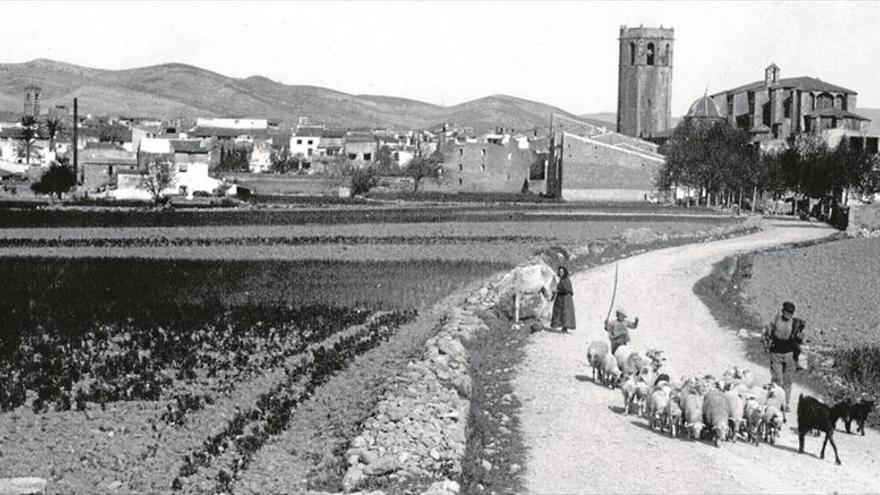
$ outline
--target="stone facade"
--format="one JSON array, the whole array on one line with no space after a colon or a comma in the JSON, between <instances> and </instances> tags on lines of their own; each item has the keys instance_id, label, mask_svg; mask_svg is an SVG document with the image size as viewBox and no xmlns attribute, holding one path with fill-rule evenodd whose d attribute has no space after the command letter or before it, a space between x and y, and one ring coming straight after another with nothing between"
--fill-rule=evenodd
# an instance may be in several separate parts
<instances>
[{"instance_id":1,"label":"stone facade","mask_svg":"<svg viewBox=\"0 0 880 495\"><path fill-rule=\"evenodd\" d=\"M665 162L665 158L656 152L656 146L648 142L637 143L635 139L615 133L602 134L594 136L582 136L566 132L561 134L562 140L562 179L561 184L562 198L567 200L612 201L643 201L646 194L652 197L656 190L655 180L660 169Z\"/></svg>"},{"instance_id":2,"label":"stone facade","mask_svg":"<svg viewBox=\"0 0 880 495\"><path fill-rule=\"evenodd\" d=\"M460 192L507 192L514 193L521 192L525 182L529 177L531 164L537 156L529 149L521 149L514 139L501 143L478 142L448 143L444 145L444 161L442 165L442 178L438 181L424 181L425 190L434 190Z\"/></svg>"},{"instance_id":3,"label":"stone facade","mask_svg":"<svg viewBox=\"0 0 880 495\"><path fill-rule=\"evenodd\" d=\"M670 28L628 28L624 26L620 28L619 49L619 67L617 121L617 132L631 136L646 139L665 135L670 132L671 114L671 95L674 30Z\"/></svg>"}]
</instances>

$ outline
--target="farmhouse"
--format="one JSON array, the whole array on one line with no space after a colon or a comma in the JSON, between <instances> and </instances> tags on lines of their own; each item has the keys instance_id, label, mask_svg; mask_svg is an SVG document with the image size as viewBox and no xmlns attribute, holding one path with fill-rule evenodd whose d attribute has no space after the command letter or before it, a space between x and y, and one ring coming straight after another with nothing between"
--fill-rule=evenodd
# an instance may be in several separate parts
<instances>
[{"instance_id":1,"label":"farmhouse","mask_svg":"<svg viewBox=\"0 0 880 495\"><path fill-rule=\"evenodd\" d=\"M290 143L289 148L291 155L301 155L309 160L313 156L318 155L318 150L321 138L324 128L312 126L297 127L290 139Z\"/></svg>"},{"instance_id":2,"label":"farmhouse","mask_svg":"<svg viewBox=\"0 0 880 495\"><path fill-rule=\"evenodd\" d=\"M370 134L365 134L352 132L347 134L344 139L343 152L355 167L363 167L370 164L375 160L378 149L378 143L376 138Z\"/></svg>"},{"instance_id":3,"label":"farmhouse","mask_svg":"<svg viewBox=\"0 0 880 495\"><path fill-rule=\"evenodd\" d=\"M137 155L111 143L89 143L84 149L79 152L79 175L78 180L85 191L90 192L98 192L111 187L116 187L118 173L122 171L138 171Z\"/></svg>"}]
</instances>

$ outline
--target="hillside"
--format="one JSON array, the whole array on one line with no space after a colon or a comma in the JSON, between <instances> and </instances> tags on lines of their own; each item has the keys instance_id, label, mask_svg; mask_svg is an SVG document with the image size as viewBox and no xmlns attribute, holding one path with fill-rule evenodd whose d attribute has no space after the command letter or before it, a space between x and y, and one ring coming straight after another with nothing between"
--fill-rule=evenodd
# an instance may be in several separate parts
<instances>
[{"instance_id":1,"label":"hillside","mask_svg":"<svg viewBox=\"0 0 880 495\"><path fill-rule=\"evenodd\" d=\"M0 111L20 111L25 85L35 84L41 87L44 108L57 104L71 105L73 97L77 97L82 114L166 117L230 116L264 117L295 123L302 115L314 122L346 127L373 126L397 128L425 128L448 122L487 131L499 126L523 129L548 125L551 111L575 117L555 107L510 96L495 95L448 107L397 97L369 95L354 95L315 86L281 84L261 76L237 79L189 65L175 63L124 70L100 70L44 59L0 66Z\"/></svg>"}]
</instances>

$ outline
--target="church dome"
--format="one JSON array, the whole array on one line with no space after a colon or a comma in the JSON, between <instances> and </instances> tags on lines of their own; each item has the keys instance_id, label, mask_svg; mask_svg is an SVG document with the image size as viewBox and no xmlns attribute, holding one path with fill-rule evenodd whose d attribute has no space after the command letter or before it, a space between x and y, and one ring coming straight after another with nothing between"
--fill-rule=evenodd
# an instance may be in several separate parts
<instances>
[{"instance_id":1,"label":"church dome","mask_svg":"<svg viewBox=\"0 0 880 495\"><path fill-rule=\"evenodd\" d=\"M704 95L696 100L690 107L685 118L714 119L723 118L717 106L713 100L706 95Z\"/></svg>"}]
</instances>

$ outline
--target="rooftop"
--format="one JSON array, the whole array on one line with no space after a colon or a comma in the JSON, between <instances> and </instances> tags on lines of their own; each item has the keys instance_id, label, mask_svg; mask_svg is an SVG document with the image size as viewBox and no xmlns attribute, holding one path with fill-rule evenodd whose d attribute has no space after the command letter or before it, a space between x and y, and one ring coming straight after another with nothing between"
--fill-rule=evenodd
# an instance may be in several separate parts
<instances>
[{"instance_id":1,"label":"rooftop","mask_svg":"<svg viewBox=\"0 0 880 495\"><path fill-rule=\"evenodd\" d=\"M170 140L171 147L175 153L205 154L209 151L201 145L201 141L197 140L178 140Z\"/></svg>"},{"instance_id":2,"label":"rooftop","mask_svg":"<svg viewBox=\"0 0 880 495\"><path fill-rule=\"evenodd\" d=\"M776 88L792 88L804 91L824 91L851 94L857 94L855 91L823 81L817 78L803 76L797 77L780 79L775 83L770 84L769 87ZM765 80L758 81L713 94L713 97L728 93L739 93L758 90L768 86Z\"/></svg>"},{"instance_id":3,"label":"rooftop","mask_svg":"<svg viewBox=\"0 0 880 495\"><path fill-rule=\"evenodd\" d=\"M821 109L817 109L804 115L811 117L827 117L846 118L866 121L870 121L870 119L854 113L849 112L845 110L834 108L825 108Z\"/></svg>"}]
</instances>

